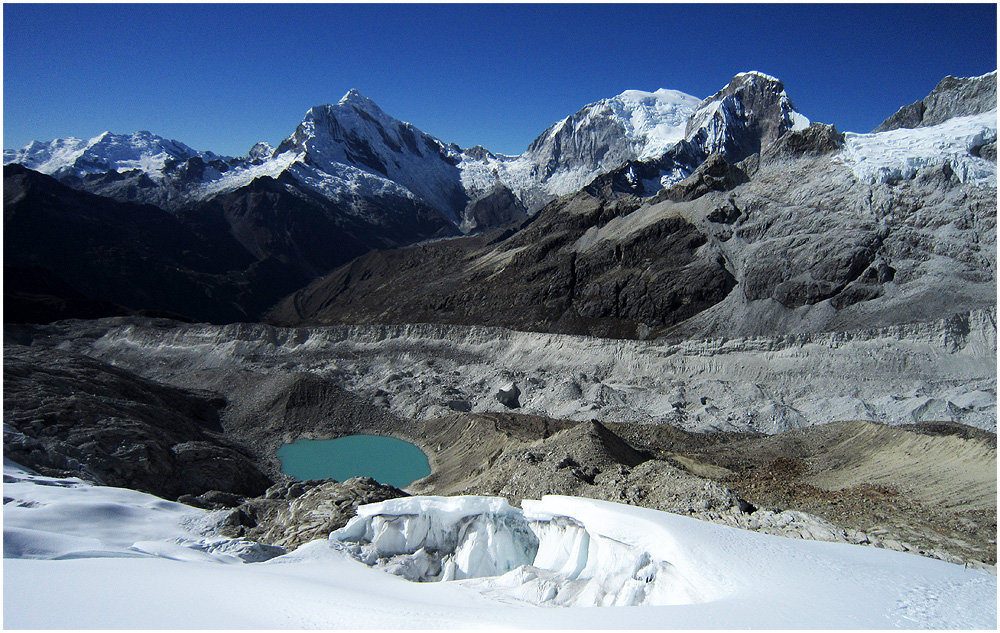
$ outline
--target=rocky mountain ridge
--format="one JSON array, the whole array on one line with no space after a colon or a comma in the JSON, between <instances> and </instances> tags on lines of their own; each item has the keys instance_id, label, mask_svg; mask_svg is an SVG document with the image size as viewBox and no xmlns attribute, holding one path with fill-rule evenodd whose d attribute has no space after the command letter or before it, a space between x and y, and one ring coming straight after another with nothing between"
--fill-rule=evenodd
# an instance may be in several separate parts
<instances>
[{"instance_id":1,"label":"rocky mountain ridge","mask_svg":"<svg viewBox=\"0 0 1000 633\"><path fill-rule=\"evenodd\" d=\"M185 255L140 246L113 226L73 232L74 218L56 213L40 225L13 221L37 216L46 199L67 197L54 182L11 198L5 209L6 260L21 315L66 314L71 305L89 314L104 304L118 304L109 314L154 310L211 322L260 319L272 302L339 266L348 265L295 294L270 313L275 322L292 324L356 321L482 323L525 329L625 337L705 335L865 327L893 322L896 306L907 320L935 317L935 305L959 311L981 308L994 267L992 218L996 131L995 110L967 115L973 92L989 90L988 76L938 91L936 117L953 105L963 113L936 124L859 136L807 121L795 111L780 81L760 72L741 73L716 94L700 103L675 91L629 92L591 105L551 127L519 158L446 144L388 115L359 93L351 92L338 104L312 109L297 130L276 149L260 143L241 160L193 154L178 143L141 137L161 154L136 168L133 154L120 150L122 172L87 173L111 165L63 151L64 178L73 185L125 200L151 200L182 226ZM124 269L114 254L130 253L160 272L122 294L108 272ZM506 224L504 232L397 249L412 243ZM175 300L143 300L133 289L182 288ZM33 298L21 287L46 275L46 291ZM930 289L944 283L943 302ZM90 214L98 224L115 214ZM933 298L926 302L909 300L923 292ZM900 261L912 267L896 277ZM114 145L106 134L96 145Z\"/></svg>"},{"instance_id":2,"label":"rocky mountain ridge","mask_svg":"<svg viewBox=\"0 0 1000 633\"><path fill-rule=\"evenodd\" d=\"M876 127L872 132L879 132L903 128L916 128L936 125L956 116L965 116L997 109L997 71L977 77L957 78L950 75L941 80L931 93L922 100L903 107Z\"/></svg>"},{"instance_id":3,"label":"rocky mountain ridge","mask_svg":"<svg viewBox=\"0 0 1000 633\"><path fill-rule=\"evenodd\" d=\"M117 201L69 187L50 177L15 164L4 166L4 234L5 320L37 322L72 317L140 313L156 313L207 322L254 321L276 301L321 273L375 248L394 248L417 235L436 235L449 229L443 219L407 199L400 200L389 220L378 224L353 218L321 198L296 196L272 178L260 178L241 190L215 198L193 210L169 213L153 205Z\"/></svg>"},{"instance_id":4,"label":"rocky mountain ridge","mask_svg":"<svg viewBox=\"0 0 1000 633\"><path fill-rule=\"evenodd\" d=\"M937 125L865 135L844 134L820 123L796 131L781 83L753 76L752 83L735 81L701 109L713 113L690 138L702 146L683 141L658 160L630 162L598 178L581 191L556 199L513 231L491 238L455 240L368 254L318 280L283 301L269 315L278 324L431 322L494 325L517 329L633 338L739 336L845 330L924 321L995 305L996 164L982 154L996 139L996 110L950 118ZM773 114L732 123L731 96ZM657 179L667 170L677 174L685 160L696 166L684 180L662 189ZM703 132L728 125L718 147ZM758 146L739 144L739 138L757 139ZM705 148L721 150L699 159Z\"/></svg>"}]
</instances>

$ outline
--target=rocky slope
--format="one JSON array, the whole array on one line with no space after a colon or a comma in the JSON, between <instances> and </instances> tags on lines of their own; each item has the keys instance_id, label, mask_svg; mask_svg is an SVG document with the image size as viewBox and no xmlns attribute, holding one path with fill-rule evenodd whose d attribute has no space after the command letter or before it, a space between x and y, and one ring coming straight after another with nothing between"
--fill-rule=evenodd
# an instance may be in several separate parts
<instances>
[{"instance_id":1,"label":"rocky slope","mask_svg":"<svg viewBox=\"0 0 1000 633\"><path fill-rule=\"evenodd\" d=\"M421 439L436 466L433 474L409 487L416 494L479 494L504 496L514 502L547 494L566 494L645 506L771 534L884 547L955 561L968 559L996 564L996 435L960 425L920 424L898 429L867 422L838 423L766 436L751 434L690 434L671 427L583 422L561 430L559 421L507 414L454 415L425 423ZM926 457L918 462L908 458L917 451ZM465 432L459 436L452 431L460 425Z\"/></svg>"},{"instance_id":2,"label":"rocky slope","mask_svg":"<svg viewBox=\"0 0 1000 633\"><path fill-rule=\"evenodd\" d=\"M113 201L70 188L49 177L13 164L4 167L4 236L5 322L74 316L101 316L145 309L217 322L248 317L246 309L262 310L283 288L295 288L293 284L270 284L268 263L253 266L255 260L230 238L211 240L155 206ZM45 308L46 304L61 301L69 307ZM276 273L287 272L280 264L272 261Z\"/></svg>"},{"instance_id":3,"label":"rocky slope","mask_svg":"<svg viewBox=\"0 0 1000 633\"><path fill-rule=\"evenodd\" d=\"M40 321L71 317L87 318L139 312L168 314L193 320L213 322L253 321L283 296L324 272L375 248L393 248L418 235L428 236L451 231L446 223L407 199L402 201L397 213L378 225L349 217L318 196L302 198L271 178L261 177L244 187L188 209L170 214L153 205L121 202L71 188L54 179L14 164L4 166L4 220L5 322ZM329 248L332 239L339 247Z\"/></svg>"},{"instance_id":4,"label":"rocky slope","mask_svg":"<svg viewBox=\"0 0 1000 633\"><path fill-rule=\"evenodd\" d=\"M259 495L272 483L256 466L247 448L224 435L219 414L227 403L216 394L173 387L150 381L93 359L53 349L31 348L8 344L4 346L4 456L38 472L56 477L75 476L103 485L126 487L173 499L181 495L218 490L244 495Z\"/></svg>"}]
</instances>

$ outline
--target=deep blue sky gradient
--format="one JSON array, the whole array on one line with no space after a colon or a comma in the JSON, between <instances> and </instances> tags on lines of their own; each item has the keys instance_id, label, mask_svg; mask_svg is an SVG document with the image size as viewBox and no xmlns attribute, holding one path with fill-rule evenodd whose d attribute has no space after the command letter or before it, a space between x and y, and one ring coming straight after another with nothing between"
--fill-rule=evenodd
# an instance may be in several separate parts
<instances>
[{"instance_id":1,"label":"deep blue sky gradient","mask_svg":"<svg viewBox=\"0 0 1000 633\"><path fill-rule=\"evenodd\" d=\"M902 106L923 98L945 75L976 76L997 69L997 8L995 4L833 5L583 4L460 5L338 4L96 4L74 5L4 4L3 8L4 148L19 148L31 141L70 136L89 138L107 130L123 134L145 129L200 149L241 156L259 139L275 144L291 133L310 107L339 100L350 88L357 88L389 113L443 140L465 147L480 144L495 152L518 154L545 128L589 103L631 89L673 88L704 99L720 89L738 72L757 69L780 78L798 109L811 120L832 123L842 130L867 132Z\"/></svg>"}]
</instances>

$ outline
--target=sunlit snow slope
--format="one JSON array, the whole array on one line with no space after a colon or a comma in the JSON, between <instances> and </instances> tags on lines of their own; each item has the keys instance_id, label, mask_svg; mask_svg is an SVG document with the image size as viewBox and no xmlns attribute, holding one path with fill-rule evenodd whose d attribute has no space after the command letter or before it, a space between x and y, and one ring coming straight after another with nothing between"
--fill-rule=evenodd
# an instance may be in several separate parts
<instances>
[{"instance_id":1,"label":"sunlit snow slope","mask_svg":"<svg viewBox=\"0 0 1000 633\"><path fill-rule=\"evenodd\" d=\"M4 468L4 628L250 629L283 628L683 628L995 628L997 580L993 575L918 556L876 549L765 536L646 509L568 497L549 497L524 503L524 511L508 507L503 500L478 497L402 499L360 508L361 517L342 531L362 550L368 528L384 554L397 556L433 537L452 549L455 568L502 574L447 582L411 582L352 559L349 543L321 539L260 563L276 553L244 541L212 536L213 514L136 492L90 485L78 480L39 477L6 460ZM539 604L641 604L631 608L539 608ZM536 540L537 547L512 547Z\"/></svg>"}]
</instances>

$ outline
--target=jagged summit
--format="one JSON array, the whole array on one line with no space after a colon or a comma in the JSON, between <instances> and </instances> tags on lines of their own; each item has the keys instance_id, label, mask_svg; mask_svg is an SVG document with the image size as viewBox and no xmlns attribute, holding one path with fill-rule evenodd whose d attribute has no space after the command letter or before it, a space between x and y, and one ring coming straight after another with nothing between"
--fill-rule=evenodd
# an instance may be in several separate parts
<instances>
[{"instance_id":1,"label":"jagged summit","mask_svg":"<svg viewBox=\"0 0 1000 633\"><path fill-rule=\"evenodd\" d=\"M734 77L734 79L748 78L752 80L758 79L770 82L775 82L782 83L776 77L760 71L754 70L737 73Z\"/></svg>"},{"instance_id":2,"label":"jagged summit","mask_svg":"<svg viewBox=\"0 0 1000 633\"><path fill-rule=\"evenodd\" d=\"M339 100L338 104L347 104L361 106L373 109L381 112L381 108L372 100L364 95L356 88L352 88Z\"/></svg>"},{"instance_id":3,"label":"jagged summit","mask_svg":"<svg viewBox=\"0 0 1000 633\"><path fill-rule=\"evenodd\" d=\"M353 88L339 102L311 108L293 134L282 142L276 150L276 156L293 150L307 166L340 178L353 178L354 169L388 181L381 185L367 177L366 191L388 188L405 189L410 195L435 209L456 224L467 199L461 185L457 167L459 149L423 132L411 124L398 120L387 114L371 100Z\"/></svg>"},{"instance_id":4,"label":"jagged summit","mask_svg":"<svg viewBox=\"0 0 1000 633\"><path fill-rule=\"evenodd\" d=\"M274 152L274 148L267 142L257 142L250 150L247 155L247 157L251 162L256 161L262 161L266 160L272 156Z\"/></svg>"},{"instance_id":5,"label":"jagged summit","mask_svg":"<svg viewBox=\"0 0 1000 633\"><path fill-rule=\"evenodd\" d=\"M780 80L759 71L750 71L737 74L723 89L700 103L695 113L687 123L685 139L706 156L716 152L721 153L731 162L736 162L758 152L789 130L805 129L811 123L808 119L796 111Z\"/></svg>"}]
</instances>

